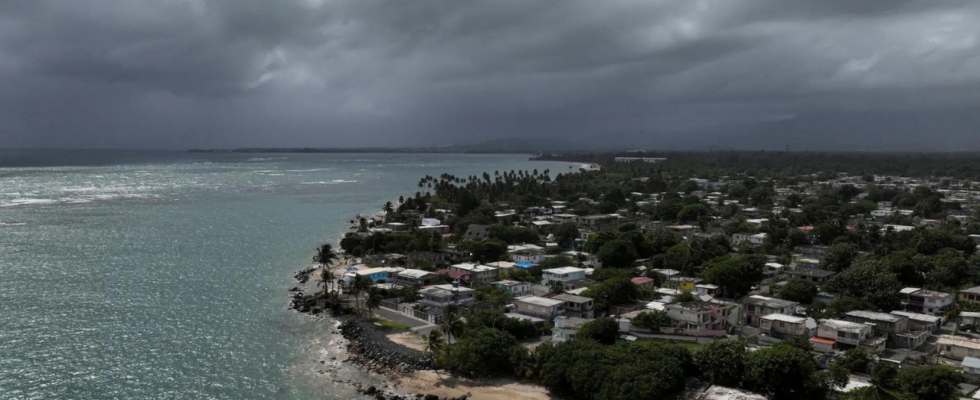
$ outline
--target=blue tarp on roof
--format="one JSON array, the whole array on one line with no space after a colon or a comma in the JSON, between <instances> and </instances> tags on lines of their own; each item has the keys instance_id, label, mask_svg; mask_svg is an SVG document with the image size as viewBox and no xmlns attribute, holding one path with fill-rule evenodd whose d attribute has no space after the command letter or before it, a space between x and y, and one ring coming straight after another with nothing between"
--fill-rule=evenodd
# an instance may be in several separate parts
<instances>
[{"instance_id":1,"label":"blue tarp on roof","mask_svg":"<svg viewBox=\"0 0 980 400\"><path fill-rule=\"evenodd\" d=\"M521 268L528 268L532 267L537 264L531 263L515 263L514 265Z\"/></svg>"}]
</instances>

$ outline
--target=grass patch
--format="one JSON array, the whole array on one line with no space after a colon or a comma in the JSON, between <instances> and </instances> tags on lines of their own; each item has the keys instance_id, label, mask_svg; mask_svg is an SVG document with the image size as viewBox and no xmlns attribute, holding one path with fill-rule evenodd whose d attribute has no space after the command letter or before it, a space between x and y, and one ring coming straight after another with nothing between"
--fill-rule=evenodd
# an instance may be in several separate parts
<instances>
[{"instance_id":1,"label":"grass patch","mask_svg":"<svg viewBox=\"0 0 980 400\"><path fill-rule=\"evenodd\" d=\"M637 341L648 342L666 343L673 344L683 347L687 349L693 353L700 351L705 345L694 342L679 341L667 340L657 340L641 339Z\"/></svg>"},{"instance_id":2,"label":"grass patch","mask_svg":"<svg viewBox=\"0 0 980 400\"><path fill-rule=\"evenodd\" d=\"M405 324L393 321L379 319L375 321L375 323L386 329L399 330L409 330L411 327Z\"/></svg>"}]
</instances>

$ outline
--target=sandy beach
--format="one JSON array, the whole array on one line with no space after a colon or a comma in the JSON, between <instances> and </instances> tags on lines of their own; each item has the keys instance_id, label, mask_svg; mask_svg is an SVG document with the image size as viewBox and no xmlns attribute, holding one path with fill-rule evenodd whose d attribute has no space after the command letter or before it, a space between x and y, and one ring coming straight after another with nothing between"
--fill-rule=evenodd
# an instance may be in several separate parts
<instances>
[{"instance_id":1,"label":"sandy beach","mask_svg":"<svg viewBox=\"0 0 980 400\"><path fill-rule=\"evenodd\" d=\"M473 400L543 400L556 399L544 387L521 383L510 379L476 380L454 377L448 373L426 370L395 377L393 379L398 391L416 393L434 394L441 397L458 397L470 393Z\"/></svg>"}]
</instances>

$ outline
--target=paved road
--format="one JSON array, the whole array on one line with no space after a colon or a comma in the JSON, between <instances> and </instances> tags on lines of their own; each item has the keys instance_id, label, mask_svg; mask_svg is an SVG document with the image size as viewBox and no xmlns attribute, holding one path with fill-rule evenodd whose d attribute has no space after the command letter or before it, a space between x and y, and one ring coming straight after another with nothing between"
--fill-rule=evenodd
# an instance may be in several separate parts
<instances>
[{"instance_id":1,"label":"paved road","mask_svg":"<svg viewBox=\"0 0 980 400\"><path fill-rule=\"evenodd\" d=\"M375 313L386 319L404 324L414 328L430 325L430 323L426 321L405 315L406 314L383 308L379 308L374 310Z\"/></svg>"}]
</instances>

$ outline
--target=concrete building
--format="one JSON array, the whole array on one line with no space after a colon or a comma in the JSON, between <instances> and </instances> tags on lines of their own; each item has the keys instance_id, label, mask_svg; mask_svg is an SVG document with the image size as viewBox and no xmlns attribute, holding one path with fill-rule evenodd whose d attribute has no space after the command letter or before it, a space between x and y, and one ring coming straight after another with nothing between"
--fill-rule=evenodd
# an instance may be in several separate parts
<instances>
[{"instance_id":1,"label":"concrete building","mask_svg":"<svg viewBox=\"0 0 980 400\"><path fill-rule=\"evenodd\" d=\"M969 302L977 304L980 304L980 286L976 286L970 288L964 289L959 291L958 297L960 301Z\"/></svg>"},{"instance_id":2,"label":"concrete building","mask_svg":"<svg viewBox=\"0 0 980 400\"><path fill-rule=\"evenodd\" d=\"M779 299L757 295L753 295L742 299L743 319L745 324L755 327L759 327L761 323L761 317L772 314L776 314L791 315L795 314L798 303L786 300Z\"/></svg>"},{"instance_id":3,"label":"concrete building","mask_svg":"<svg viewBox=\"0 0 980 400\"><path fill-rule=\"evenodd\" d=\"M668 316L671 320L673 326L685 329L696 330L723 330L727 328L728 307L719 307L708 303L700 302L693 302L691 303L680 303L668 304L664 306Z\"/></svg>"},{"instance_id":4,"label":"concrete building","mask_svg":"<svg viewBox=\"0 0 980 400\"><path fill-rule=\"evenodd\" d=\"M394 275L393 282L405 285L416 286L424 286L437 277L437 275L427 271L415 269L406 269Z\"/></svg>"},{"instance_id":5,"label":"concrete building","mask_svg":"<svg viewBox=\"0 0 980 400\"><path fill-rule=\"evenodd\" d=\"M954 296L948 293L916 288L903 288L900 293L904 296L903 302L906 311L935 315L943 315L953 307L954 300Z\"/></svg>"},{"instance_id":6,"label":"concrete building","mask_svg":"<svg viewBox=\"0 0 980 400\"><path fill-rule=\"evenodd\" d=\"M493 283L498 288L505 291L509 294L514 297L527 296L531 291L531 284L527 282L522 282L510 280L502 280Z\"/></svg>"},{"instance_id":7,"label":"concrete building","mask_svg":"<svg viewBox=\"0 0 980 400\"><path fill-rule=\"evenodd\" d=\"M550 321L559 315L564 314L564 301L534 296L530 296L517 299L514 302L517 307L517 312L521 314L527 315L544 319Z\"/></svg>"},{"instance_id":8,"label":"concrete building","mask_svg":"<svg viewBox=\"0 0 980 400\"><path fill-rule=\"evenodd\" d=\"M577 332L583 325L590 320L562 315L555 318L554 323L554 327L552 330L552 341L557 343L564 342L574 339Z\"/></svg>"},{"instance_id":9,"label":"concrete building","mask_svg":"<svg viewBox=\"0 0 980 400\"><path fill-rule=\"evenodd\" d=\"M547 285L551 281L560 281L566 283L577 280L585 279L585 269L573 267L561 267L551 269L543 270L542 285Z\"/></svg>"},{"instance_id":10,"label":"concrete building","mask_svg":"<svg viewBox=\"0 0 980 400\"><path fill-rule=\"evenodd\" d=\"M451 305L467 306L472 305L475 301L475 290L464 287L459 287L456 289L458 296L453 295L453 284L443 284L441 285L435 285L423 288L419 292L421 298L418 302L423 305L441 310Z\"/></svg>"},{"instance_id":11,"label":"concrete building","mask_svg":"<svg viewBox=\"0 0 980 400\"><path fill-rule=\"evenodd\" d=\"M493 267L470 263L459 263L450 266L449 270L452 271L470 274L470 280L473 285L485 284L489 284L495 281L499 274L499 270Z\"/></svg>"},{"instance_id":12,"label":"concrete building","mask_svg":"<svg viewBox=\"0 0 980 400\"><path fill-rule=\"evenodd\" d=\"M594 300L591 298L567 294L560 294L552 297L553 299L563 301L565 302L564 307L564 315L586 319L590 319L594 318Z\"/></svg>"},{"instance_id":13,"label":"concrete building","mask_svg":"<svg viewBox=\"0 0 980 400\"><path fill-rule=\"evenodd\" d=\"M940 316L903 311L892 311L890 314L908 317L909 331L928 331L934 334L940 331L944 318Z\"/></svg>"},{"instance_id":14,"label":"concrete building","mask_svg":"<svg viewBox=\"0 0 980 400\"><path fill-rule=\"evenodd\" d=\"M947 335L942 335L938 337L936 352L940 355L947 358L958 360L962 360L967 357L980 358L980 339L975 339L957 336Z\"/></svg>"},{"instance_id":15,"label":"concrete building","mask_svg":"<svg viewBox=\"0 0 980 400\"><path fill-rule=\"evenodd\" d=\"M873 332L873 325L859 323L841 320L828 319L819 322L816 335L811 340L816 350L821 351L852 348L853 347L875 343L875 338Z\"/></svg>"},{"instance_id":16,"label":"concrete building","mask_svg":"<svg viewBox=\"0 0 980 400\"><path fill-rule=\"evenodd\" d=\"M781 314L770 314L761 317L760 332L774 339L783 340L798 337L805 339L809 339L813 334L813 329L807 326L808 318Z\"/></svg>"}]
</instances>

